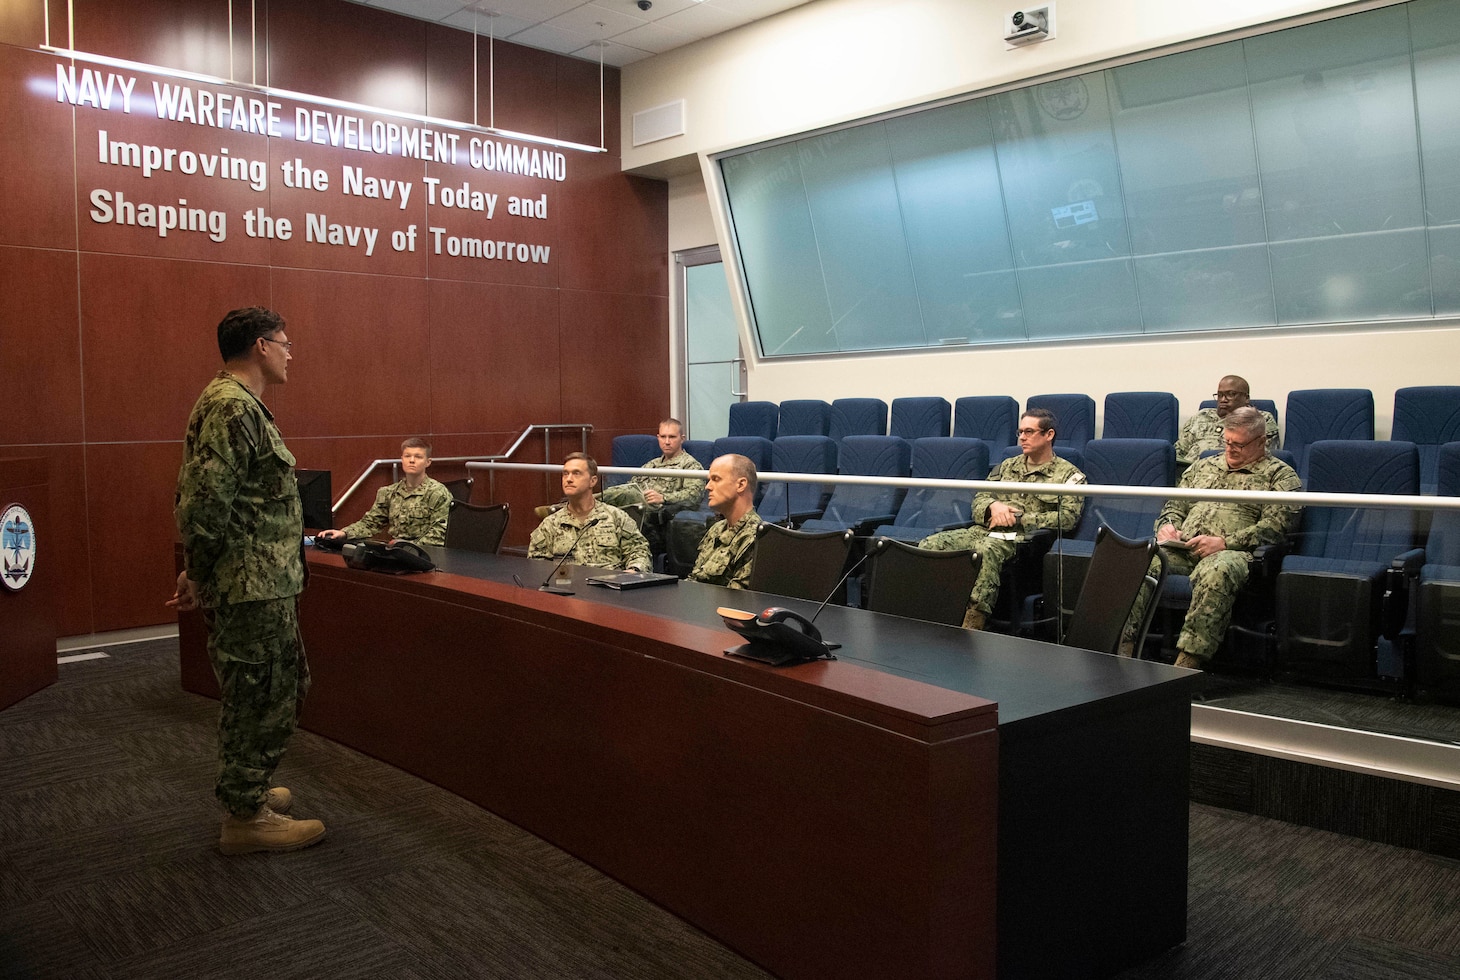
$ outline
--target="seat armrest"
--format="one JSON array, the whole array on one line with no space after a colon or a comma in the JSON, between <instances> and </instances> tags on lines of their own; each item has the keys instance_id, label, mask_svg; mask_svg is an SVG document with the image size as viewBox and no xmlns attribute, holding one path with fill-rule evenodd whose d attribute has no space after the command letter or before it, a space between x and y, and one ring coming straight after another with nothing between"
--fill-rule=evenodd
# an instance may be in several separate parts
<instances>
[{"instance_id":1,"label":"seat armrest","mask_svg":"<svg viewBox=\"0 0 1460 980\"><path fill-rule=\"evenodd\" d=\"M1415 548L1395 556L1391 561L1390 570L1402 572L1409 577L1417 576L1421 566L1425 563L1426 555L1425 548Z\"/></svg>"},{"instance_id":2,"label":"seat armrest","mask_svg":"<svg viewBox=\"0 0 1460 980\"><path fill-rule=\"evenodd\" d=\"M971 521L954 522L936 526L935 531L941 531L969 528L973 526L973 522Z\"/></svg>"},{"instance_id":3,"label":"seat armrest","mask_svg":"<svg viewBox=\"0 0 1460 980\"><path fill-rule=\"evenodd\" d=\"M893 523L895 519L895 514L868 516L855 522L852 526L853 533L858 536L865 536L871 534L877 527Z\"/></svg>"}]
</instances>

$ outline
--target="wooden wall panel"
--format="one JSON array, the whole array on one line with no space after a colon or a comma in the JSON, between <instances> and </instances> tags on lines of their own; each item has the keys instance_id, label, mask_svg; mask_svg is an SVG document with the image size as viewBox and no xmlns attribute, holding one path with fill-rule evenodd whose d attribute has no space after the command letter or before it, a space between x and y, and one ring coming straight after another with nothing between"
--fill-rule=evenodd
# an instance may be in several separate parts
<instances>
[{"instance_id":1,"label":"wooden wall panel","mask_svg":"<svg viewBox=\"0 0 1460 980\"><path fill-rule=\"evenodd\" d=\"M6 137L0 140L0 244L74 249L76 244L75 188L72 143L72 113L55 102L55 58L11 49L0 63L0 118L5 119Z\"/></svg>"},{"instance_id":2,"label":"wooden wall panel","mask_svg":"<svg viewBox=\"0 0 1460 980\"><path fill-rule=\"evenodd\" d=\"M73 0L76 49L223 78L229 77L230 57L228 0L130 0L122 4L112 0ZM66 22L65 3L59 11L52 7L52 43L65 48ZM246 45L234 44L233 61L239 77L246 77ZM236 25L237 40L247 40L247 28ZM234 15L246 25L247 17Z\"/></svg>"},{"instance_id":3,"label":"wooden wall panel","mask_svg":"<svg viewBox=\"0 0 1460 980\"><path fill-rule=\"evenodd\" d=\"M562 291L563 336L561 366L563 393L562 413L565 421L589 420L601 427L649 431L668 411L670 399L667 377L669 349L667 331L661 326L667 322L667 300L663 297L569 291Z\"/></svg>"},{"instance_id":4,"label":"wooden wall panel","mask_svg":"<svg viewBox=\"0 0 1460 980\"><path fill-rule=\"evenodd\" d=\"M590 450L607 461L612 434L651 430L669 400L665 187L622 176L618 155L564 151L566 181L516 175L470 166L465 130L460 161L447 165L294 140L294 105L286 99L279 138L155 118L151 74L107 68L137 78L132 112L56 102L56 57L17 47L41 44L40 0L0 8L0 108L17 137L0 144L0 285L10 301L0 315L6 344L27 354L0 371L8 391L27 384L46 393L13 413L4 448L29 447L52 462L54 551L68 568L58 618L66 635L168 621L162 602L171 591L172 498L186 417L203 386L220 368L214 327L227 309L258 303L280 310L298 347L288 384L264 393L302 467L331 469L338 496L374 458L394 458L405 435L426 435L439 456L500 453L529 423L586 422L596 425ZM228 38L226 0L76 0L78 49L222 77L262 81L304 92L470 121L473 86L503 128L597 144L599 131L598 65L496 42L496 68L471 75L471 35L336 0L259 0L257 58L243 17ZM266 189L174 169L143 178L138 169L102 161L98 134L126 143L265 160ZM95 221L91 194L99 189L157 205L179 201L226 215L224 239ZM521 545L536 522L530 508L559 495L557 477L515 473L498 479L496 495L517 511L507 542ZM545 246L545 263L434 254L433 226L459 238ZM378 228L375 253L307 241L305 216L312 211L333 224ZM341 193L344 166L414 185L409 204ZM498 195L494 215L427 202L423 179ZM294 222L293 239L245 235L243 216L258 208ZM328 192L283 186L283 165L298 160L329 175ZM390 475L382 471L351 499L341 519L358 517ZM608 138L617 151L617 70L606 71ZM547 217L509 214L508 198L545 199ZM66 3L50 0L55 42L64 46ZM415 226L415 250L394 251L389 233ZM548 453L556 463L580 441L560 435ZM540 463L545 445L531 439L516 459ZM249 94L246 89L190 82L194 89ZM433 473L448 480L465 470L440 463ZM327 112L383 118L378 114L315 107ZM474 499L493 497L483 477Z\"/></svg>"},{"instance_id":5,"label":"wooden wall panel","mask_svg":"<svg viewBox=\"0 0 1460 980\"><path fill-rule=\"evenodd\" d=\"M46 563L53 563L58 576L54 600L58 634L65 636L94 632L87 529L86 472L83 446L79 444L52 445L0 445L0 457L44 457L48 463L49 497L49 524L43 544Z\"/></svg>"},{"instance_id":6,"label":"wooden wall panel","mask_svg":"<svg viewBox=\"0 0 1460 980\"><path fill-rule=\"evenodd\" d=\"M305 436L352 433L426 432L430 426L429 333L427 318L427 283L418 279L333 273L308 270L274 269L272 291L276 308L289 320L289 338L297 345L288 385L270 395L278 412L289 420L285 434Z\"/></svg>"},{"instance_id":7,"label":"wooden wall panel","mask_svg":"<svg viewBox=\"0 0 1460 980\"><path fill-rule=\"evenodd\" d=\"M643 178L607 176L566 188L564 237L576 246L564 253L560 271L563 289L587 289L668 296L668 237L657 230L667 227L667 199L661 183ZM627 247L643 259L625 268L619 253Z\"/></svg>"},{"instance_id":8,"label":"wooden wall panel","mask_svg":"<svg viewBox=\"0 0 1460 980\"><path fill-rule=\"evenodd\" d=\"M175 589L172 547L177 538L172 509L183 448L180 441L168 443L91 444L86 447L87 505L94 617L99 630L130 628L168 621L173 616L162 605Z\"/></svg>"},{"instance_id":9,"label":"wooden wall panel","mask_svg":"<svg viewBox=\"0 0 1460 980\"><path fill-rule=\"evenodd\" d=\"M269 83L280 88L403 112L424 113L426 106L425 63L427 24L420 20L401 17L369 7L333 0L306 2L271 2L267 3L267 43L269 54Z\"/></svg>"},{"instance_id":10,"label":"wooden wall panel","mask_svg":"<svg viewBox=\"0 0 1460 980\"><path fill-rule=\"evenodd\" d=\"M434 281L430 293L430 340L431 426L437 432L462 432L504 429L518 432L526 425L560 417L558 291L529 287Z\"/></svg>"},{"instance_id":11,"label":"wooden wall panel","mask_svg":"<svg viewBox=\"0 0 1460 980\"><path fill-rule=\"evenodd\" d=\"M226 311L243 306L272 304L267 268L112 255L81 253L81 315L84 371L86 435L89 442L181 441L189 413L204 385L221 367L215 327Z\"/></svg>"},{"instance_id":12,"label":"wooden wall panel","mask_svg":"<svg viewBox=\"0 0 1460 980\"><path fill-rule=\"evenodd\" d=\"M5 433L24 433L24 438L44 443L79 442L83 439L81 385L81 351L77 297L77 257L74 252L0 247L0 294L5 300L5 332L0 361L0 391L6 392Z\"/></svg>"}]
</instances>

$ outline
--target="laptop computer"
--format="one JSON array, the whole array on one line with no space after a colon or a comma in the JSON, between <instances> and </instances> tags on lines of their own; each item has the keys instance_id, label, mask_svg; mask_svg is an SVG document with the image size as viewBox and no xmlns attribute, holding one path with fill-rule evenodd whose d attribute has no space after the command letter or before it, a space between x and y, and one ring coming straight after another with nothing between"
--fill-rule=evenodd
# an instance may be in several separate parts
<instances>
[{"instance_id":1,"label":"laptop computer","mask_svg":"<svg viewBox=\"0 0 1460 980\"><path fill-rule=\"evenodd\" d=\"M648 572L619 571L592 576L586 579L588 584L602 586L618 590L627 590L679 582L677 575Z\"/></svg>"}]
</instances>

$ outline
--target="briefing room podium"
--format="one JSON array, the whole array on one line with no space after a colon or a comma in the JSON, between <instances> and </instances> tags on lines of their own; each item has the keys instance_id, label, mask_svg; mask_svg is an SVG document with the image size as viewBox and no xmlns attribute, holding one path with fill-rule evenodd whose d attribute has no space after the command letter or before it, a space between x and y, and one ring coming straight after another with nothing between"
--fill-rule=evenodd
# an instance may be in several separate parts
<instances>
[{"instance_id":1,"label":"briefing room podium","mask_svg":"<svg viewBox=\"0 0 1460 980\"><path fill-rule=\"evenodd\" d=\"M49 518L48 460L41 458L0 458L0 511L18 503L30 514L37 547L33 574L19 591L0 586L0 709L6 708L58 680L56 648L57 632L55 592L59 576L52 544L56 539Z\"/></svg>"}]
</instances>

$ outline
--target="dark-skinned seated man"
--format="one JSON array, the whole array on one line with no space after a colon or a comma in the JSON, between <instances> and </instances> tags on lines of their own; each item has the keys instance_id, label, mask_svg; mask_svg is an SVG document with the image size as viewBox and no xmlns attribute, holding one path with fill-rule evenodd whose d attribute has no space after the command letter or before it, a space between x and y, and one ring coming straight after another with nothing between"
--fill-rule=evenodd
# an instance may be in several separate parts
<instances>
[{"instance_id":1,"label":"dark-skinned seated man","mask_svg":"<svg viewBox=\"0 0 1460 980\"><path fill-rule=\"evenodd\" d=\"M1222 450L1222 422L1232 410L1249 406L1250 387L1247 381L1239 376L1230 375L1222 378L1213 396L1217 406L1200 410L1184 422L1175 447L1178 466L1188 466L1206 451ZM1280 448L1277 420L1269 413L1263 410L1262 415L1266 423L1267 449L1272 450Z\"/></svg>"},{"instance_id":2,"label":"dark-skinned seated man","mask_svg":"<svg viewBox=\"0 0 1460 980\"><path fill-rule=\"evenodd\" d=\"M1169 572L1190 576L1192 599L1177 641L1176 666L1203 670L1220 645L1228 627L1235 598L1248 577L1253 553L1259 546L1277 544L1294 528L1301 508L1273 503L1168 499L1155 523L1156 540L1164 544ZM1179 488L1294 492L1302 488L1295 470L1267 451L1265 414L1249 405L1227 412L1222 421L1223 454L1198 459L1185 471L1178 484ZM1142 589L1125 627L1121 654L1134 654L1135 631L1152 596L1149 582ZM1157 571L1157 560L1152 559L1152 575Z\"/></svg>"},{"instance_id":3,"label":"dark-skinned seated man","mask_svg":"<svg viewBox=\"0 0 1460 980\"><path fill-rule=\"evenodd\" d=\"M935 533L919 542L921 548L944 551L969 549L982 556L978 576L972 590L963 624L965 629L982 630L997 598L1003 565L1015 556L1019 545L1033 531L1041 529L1073 530L1079 519L1083 505L1083 496L1021 492L997 493L981 491L973 498L972 513L975 526ZM1045 409L1034 409L1021 416L1018 436L1021 454L1003 461L989 473L987 480L1016 483L1083 484L1086 478L1078 468L1053 452L1058 423L1053 413Z\"/></svg>"}]
</instances>

